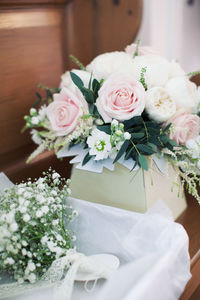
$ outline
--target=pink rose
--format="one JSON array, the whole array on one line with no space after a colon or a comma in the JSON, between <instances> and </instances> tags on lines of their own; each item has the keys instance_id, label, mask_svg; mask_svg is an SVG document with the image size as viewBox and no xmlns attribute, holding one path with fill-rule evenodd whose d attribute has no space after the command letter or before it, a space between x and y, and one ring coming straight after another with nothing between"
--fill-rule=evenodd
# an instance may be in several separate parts
<instances>
[{"instance_id":1,"label":"pink rose","mask_svg":"<svg viewBox=\"0 0 200 300\"><path fill-rule=\"evenodd\" d=\"M59 94L54 94L54 100L47 108L47 116L51 124L52 129L55 131L57 136L63 136L68 134L72 132L76 126L78 122L78 120L84 113L84 108L87 112L87 103L81 99L80 99L68 89L67 88L63 88Z\"/></svg>"},{"instance_id":2,"label":"pink rose","mask_svg":"<svg viewBox=\"0 0 200 300\"><path fill-rule=\"evenodd\" d=\"M112 118L122 121L130 119L135 116L141 115L144 109L145 105L145 91L143 85L139 82L134 79L131 75L127 74L117 74L115 73L108 77L103 84L99 91L99 96L96 102L96 105L99 112L103 119L106 123L110 123L112 120Z\"/></svg>"},{"instance_id":3,"label":"pink rose","mask_svg":"<svg viewBox=\"0 0 200 300\"><path fill-rule=\"evenodd\" d=\"M176 114L171 120L172 125L173 123L173 130L170 136L170 137L180 145L184 145L187 141L196 137L199 135L200 127L200 118L196 115L185 112L180 112L182 113Z\"/></svg>"},{"instance_id":4,"label":"pink rose","mask_svg":"<svg viewBox=\"0 0 200 300\"><path fill-rule=\"evenodd\" d=\"M151 54L158 55L158 52L156 51L152 48L148 46L146 46L140 47L139 45L138 54L139 56ZM136 50L137 44L133 43L131 44L126 46L125 51L127 53L132 56L133 56Z\"/></svg>"}]
</instances>

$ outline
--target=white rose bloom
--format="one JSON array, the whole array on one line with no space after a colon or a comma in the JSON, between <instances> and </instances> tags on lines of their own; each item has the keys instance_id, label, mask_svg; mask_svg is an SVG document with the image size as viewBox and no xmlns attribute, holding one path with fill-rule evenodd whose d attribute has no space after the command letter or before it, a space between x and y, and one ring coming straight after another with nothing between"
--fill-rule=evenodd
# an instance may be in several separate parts
<instances>
[{"instance_id":1,"label":"white rose bloom","mask_svg":"<svg viewBox=\"0 0 200 300\"><path fill-rule=\"evenodd\" d=\"M115 51L117 52L113 52L102 54L94 58L92 62L86 67L87 71L91 72L96 79L99 80L103 79L107 79L110 74L114 72L124 73L128 73L133 74L133 58L128 54L124 52L119 52Z\"/></svg>"},{"instance_id":2,"label":"white rose bloom","mask_svg":"<svg viewBox=\"0 0 200 300\"><path fill-rule=\"evenodd\" d=\"M90 149L89 152L90 155L95 155L95 160L100 160L108 158L109 154L111 151L110 135L109 135L104 132L97 129L94 129L92 132L91 137L90 135L87 139L87 143Z\"/></svg>"},{"instance_id":3,"label":"white rose bloom","mask_svg":"<svg viewBox=\"0 0 200 300\"><path fill-rule=\"evenodd\" d=\"M197 107L197 89L196 85L187 78L184 76L178 76L180 77L175 77L169 80L166 85L165 87L170 96L171 99L176 102L177 109L181 108L185 108L191 110L195 110Z\"/></svg>"},{"instance_id":4,"label":"white rose bloom","mask_svg":"<svg viewBox=\"0 0 200 300\"><path fill-rule=\"evenodd\" d=\"M133 59L134 77L138 80L140 80L141 72L142 68L146 68L146 72L144 73L144 77L148 88L154 87L157 86L164 86L166 83L168 79L169 75L170 65L168 61L164 58L160 56L156 55L148 54L150 55L137 56Z\"/></svg>"},{"instance_id":5,"label":"white rose bloom","mask_svg":"<svg viewBox=\"0 0 200 300\"><path fill-rule=\"evenodd\" d=\"M173 59L170 63L169 76L170 79L174 77L180 76L184 76L185 75L185 71L182 68L179 63L174 60Z\"/></svg>"},{"instance_id":6,"label":"white rose bloom","mask_svg":"<svg viewBox=\"0 0 200 300\"><path fill-rule=\"evenodd\" d=\"M171 99L168 93L164 88L160 87L156 87L149 89L146 93L146 104L145 108L150 118L155 121L160 123L167 121L175 114L176 110L176 106L175 102Z\"/></svg>"}]
</instances>

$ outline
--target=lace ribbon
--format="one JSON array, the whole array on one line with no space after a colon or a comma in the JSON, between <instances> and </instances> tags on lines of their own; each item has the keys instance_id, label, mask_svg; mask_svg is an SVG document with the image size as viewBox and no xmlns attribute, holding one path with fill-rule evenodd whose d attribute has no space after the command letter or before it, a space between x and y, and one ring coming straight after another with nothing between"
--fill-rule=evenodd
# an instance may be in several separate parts
<instances>
[{"instance_id":1,"label":"lace ribbon","mask_svg":"<svg viewBox=\"0 0 200 300\"><path fill-rule=\"evenodd\" d=\"M91 257L85 255L77 252L72 249L67 251L67 255L54 261L51 266L47 271L42 277L41 280L33 284L26 283L20 284L16 282L14 283L0 284L0 299L16 296L24 293L41 289L54 286L53 300L70 300L72 295L74 284L76 277L78 271L83 272L92 276L92 278L96 279L100 278L109 279L113 271L109 268L91 259Z\"/></svg>"}]
</instances>

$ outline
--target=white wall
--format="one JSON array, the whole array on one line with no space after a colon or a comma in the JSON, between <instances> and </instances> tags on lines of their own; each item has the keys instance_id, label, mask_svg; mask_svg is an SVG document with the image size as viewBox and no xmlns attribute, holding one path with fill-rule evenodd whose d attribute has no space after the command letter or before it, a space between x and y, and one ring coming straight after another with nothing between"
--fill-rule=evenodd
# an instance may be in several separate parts
<instances>
[{"instance_id":1,"label":"white wall","mask_svg":"<svg viewBox=\"0 0 200 300\"><path fill-rule=\"evenodd\" d=\"M143 22L140 30L138 36L142 41L142 45L150 45L159 51L159 53L170 59L177 59L182 65L186 72L200 70L200 0L194 0L194 5L188 5L186 0L144 0Z\"/></svg>"}]
</instances>

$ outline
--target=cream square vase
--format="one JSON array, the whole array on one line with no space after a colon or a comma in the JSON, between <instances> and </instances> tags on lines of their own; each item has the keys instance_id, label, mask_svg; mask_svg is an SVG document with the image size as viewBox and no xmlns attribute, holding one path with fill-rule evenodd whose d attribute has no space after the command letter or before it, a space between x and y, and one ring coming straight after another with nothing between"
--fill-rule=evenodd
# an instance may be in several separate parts
<instances>
[{"instance_id":1,"label":"cream square vase","mask_svg":"<svg viewBox=\"0 0 200 300\"><path fill-rule=\"evenodd\" d=\"M151 171L147 171L147 172L140 168L136 171L130 171L119 163L116 163L114 172L104 168L102 173L96 173L78 169L73 167L71 178L71 183L72 197L88 201L125 209L136 212L144 213L158 200L162 199L172 211L175 220L186 208L186 202L184 193L182 192L178 194L178 188L176 185L173 189L173 193L171 190L173 182L177 178L176 173L172 166L169 165L168 170L168 175L162 174L153 163Z\"/></svg>"}]
</instances>

